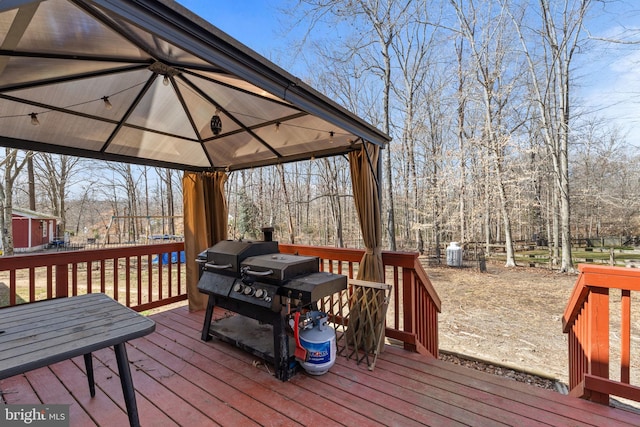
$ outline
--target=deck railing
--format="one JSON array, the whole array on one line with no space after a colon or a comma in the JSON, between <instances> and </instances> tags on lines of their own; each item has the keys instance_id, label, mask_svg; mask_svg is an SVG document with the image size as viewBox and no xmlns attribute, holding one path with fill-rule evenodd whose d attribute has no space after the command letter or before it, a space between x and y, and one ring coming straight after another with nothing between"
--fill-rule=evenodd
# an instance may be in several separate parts
<instances>
[{"instance_id":1,"label":"deck railing","mask_svg":"<svg viewBox=\"0 0 640 427\"><path fill-rule=\"evenodd\" d=\"M94 292L106 293L125 305L141 311L186 299L185 268L179 261L163 255L179 253L184 250L184 242L92 250L70 251L0 257L0 306ZM383 261L385 265L385 281L394 287L387 315L386 337L401 341L407 350L438 356L438 318L441 302L426 273L419 262L417 253L383 252ZM302 255L316 256L321 259L322 270L346 275L354 279L364 250L280 244L280 250L285 253L298 253ZM8 291L3 287L8 282Z\"/></svg>"},{"instance_id":2,"label":"deck railing","mask_svg":"<svg viewBox=\"0 0 640 427\"><path fill-rule=\"evenodd\" d=\"M570 394L608 405L610 395L616 396L640 402L640 387L631 383L631 355L638 352L632 350L632 314L638 315L638 309L632 311L631 302L632 292L640 291L640 270L634 269L580 264L579 269L580 273L563 316L563 331L568 334L569 354L569 383ZM610 313L611 306L617 309ZM609 348L612 342L613 349Z\"/></svg>"},{"instance_id":3,"label":"deck railing","mask_svg":"<svg viewBox=\"0 0 640 427\"><path fill-rule=\"evenodd\" d=\"M393 285L392 297L387 314L385 336L403 342L405 349L438 357L438 315L442 303L418 259L418 253L410 252L391 252L385 251L382 255L385 266L385 283ZM321 258L321 270L346 275L350 278L355 278L360 261L365 252L358 249L347 249L298 245L279 244L280 251L286 253L296 253L300 255L315 256Z\"/></svg>"},{"instance_id":4,"label":"deck railing","mask_svg":"<svg viewBox=\"0 0 640 427\"><path fill-rule=\"evenodd\" d=\"M138 311L146 310L186 299L185 270L180 258L181 253L184 249L184 242L91 250L65 251L4 257L0 257L0 306L13 305L23 302L29 302L96 292L106 293L123 304Z\"/></svg>"}]
</instances>

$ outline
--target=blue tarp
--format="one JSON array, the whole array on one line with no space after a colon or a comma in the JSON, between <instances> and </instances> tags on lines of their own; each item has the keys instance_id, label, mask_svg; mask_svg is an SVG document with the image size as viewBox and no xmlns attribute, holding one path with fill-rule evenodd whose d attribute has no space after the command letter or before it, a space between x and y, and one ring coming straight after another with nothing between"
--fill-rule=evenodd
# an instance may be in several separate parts
<instances>
[{"instance_id":1,"label":"blue tarp","mask_svg":"<svg viewBox=\"0 0 640 427\"><path fill-rule=\"evenodd\" d=\"M161 263L164 264L169 264L169 255L171 255L171 263L185 263L185 252L183 251L179 251L181 252L177 252L165 253L161 254ZM156 264L158 263L158 256L157 256L153 259L153 263ZM178 261L178 257L179 255L179 259Z\"/></svg>"}]
</instances>

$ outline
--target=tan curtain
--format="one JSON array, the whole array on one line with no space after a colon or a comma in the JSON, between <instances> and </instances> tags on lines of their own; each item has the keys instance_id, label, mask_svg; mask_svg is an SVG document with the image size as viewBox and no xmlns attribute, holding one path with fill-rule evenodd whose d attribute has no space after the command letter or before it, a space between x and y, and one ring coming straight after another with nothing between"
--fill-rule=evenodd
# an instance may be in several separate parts
<instances>
[{"instance_id":1,"label":"tan curtain","mask_svg":"<svg viewBox=\"0 0 640 427\"><path fill-rule=\"evenodd\" d=\"M185 172L183 179L183 203L185 243L186 275L189 310L193 311L205 309L207 301L204 294L200 293L197 288L198 276L198 269L195 259L199 253L221 240L227 239L227 232L228 210L224 190L224 185L227 179L226 172Z\"/></svg>"},{"instance_id":2,"label":"tan curtain","mask_svg":"<svg viewBox=\"0 0 640 427\"><path fill-rule=\"evenodd\" d=\"M380 150L379 146L369 143L365 143L360 150L349 153L349 157L354 198L364 243L366 247L366 252L361 261L356 279L378 282L384 281L381 243L382 239L380 203L378 193L375 171L377 167Z\"/></svg>"}]
</instances>

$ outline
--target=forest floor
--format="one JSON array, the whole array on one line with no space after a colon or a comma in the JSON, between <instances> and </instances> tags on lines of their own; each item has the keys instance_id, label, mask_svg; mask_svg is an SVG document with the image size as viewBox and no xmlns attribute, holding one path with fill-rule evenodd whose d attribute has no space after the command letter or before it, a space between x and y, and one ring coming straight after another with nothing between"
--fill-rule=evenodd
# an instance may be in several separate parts
<instances>
[{"instance_id":1,"label":"forest floor","mask_svg":"<svg viewBox=\"0 0 640 427\"><path fill-rule=\"evenodd\" d=\"M439 345L442 359L450 360L449 352L471 358L471 361L454 357L453 362L536 385L565 392L568 381L568 336L562 332L562 317L577 278L577 274L564 274L538 267L524 267L506 268L501 264L487 263L487 272L482 273L476 268L470 267L424 266L442 302L439 318ZM620 314L620 291L611 289L610 294L610 379L619 380L620 360L619 324ZM631 384L640 384L640 360L636 357L631 357ZM636 411L640 410L639 403L617 398L612 400L612 404ZM640 326L640 306L632 305L632 331ZM632 332L631 354L640 354L640 337Z\"/></svg>"},{"instance_id":2,"label":"forest floor","mask_svg":"<svg viewBox=\"0 0 640 427\"><path fill-rule=\"evenodd\" d=\"M444 266L426 266L426 270L442 301L442 311L439 316L439 344L441 350L458 354L552 378L566 384L568 380L568 356L567 335L562 332L562 316L578 274L562 274L542 268L526 267L507 268L496 263L487 263L487 272L482 273L476 268L467 267L455 268Z\"/></svg>"}]
</instances>

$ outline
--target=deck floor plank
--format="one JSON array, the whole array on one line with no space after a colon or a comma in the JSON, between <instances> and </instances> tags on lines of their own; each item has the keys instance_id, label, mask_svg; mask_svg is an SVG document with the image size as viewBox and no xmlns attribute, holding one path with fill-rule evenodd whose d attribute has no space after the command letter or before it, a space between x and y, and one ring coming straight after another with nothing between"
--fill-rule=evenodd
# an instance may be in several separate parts
<instances>
[{"instance_id":1,"label":"deck floor plank","mask_svg":"<svg viewBox=\"0 0 640 427\"><path fill-rule=\"evenodd\" d=\"M182 390L174 390L168 388L151 375L164 376L169 376L173 373L162 366L155 360L140 356L132 345L127 345L127 352L131 367L131 373L136 390L136 399L141 420L143 416L143 409L146 413L146 419L152 419L155 425L159 424L172 425L187 423L191 425L202 425L207 422L211 422L210 418L198 411L186 400L188 395L179 394ZM110 385L109 394L119 402L124 403L117 370L117 364L115 353L109 349L103 349L94 353L94 357L104 366L109 369L96 369L96 384L98 384L98 375L112 377L111 381L103 381ZM152 407L147 407L146 402L153 402ZM103 378L99 378L102 383Z\"/></svg>"},{"instance_id":2,"label":"deck floor plank","mask_svg":"<svg viewBox=\"0 0 640 427\"><path fill-rule=\"evenodd\" d=\"M10 404L14 404L18 405L23 404L37 404L42 402L35 391L31 386L25 375L19 375L1 380L0 381L0 392L3 402Z\"/></svg>"},{"instance_id":3,"label":"deck floor plank","mask_svg":"<svg viewBox=\"0 0 640 427\"><path fill-rule=\"evenodd\" d=\"M179 391L182 395L191 396L206 410L207 399L203 402L199 402L198 395L202 396L213 395L219 399L216 403L216 410L209 414L214 418L217 412L226 406L229 410L227 417L230 421L224 424L231 425L241 423L259 425L270 420L275 421L280 415L270 407L245 395L232 386L210 374L204 365L202 369L192 364L197 362L199 358L194 353L187 359L179 358L168 350L163 351L150 341L136 342L137 349L144 354L152 355L156 360L175 372L175 375L166 375L159 380L168 387ZM252 404L256 413L254 421L242 415L251 412ZM189 378L191 382L187 381L184 377ZM208 406L213 406L210 402Z\"/></svg>"},{"instance_id":4,"label":"deck floor plank","mask_svg":"<svg viewBox=\"0 0 640 427\"><path fill-rule=\"evenodd\" d=\"M48 368L63 382L73 397L92 418L95 423L99 425L128 425L129 423L126 412L114 402L107 392L102 388L104 381L97 376L98 372L94 365L95 381L95 388L96 394L93 399L90 395L86 375L78 369L77 365L71 360L67 360L49 366ZM81 425L76 423L76 420L72 419L70 421L71 425ZM114 375L114 379L110 380L119 383L119 378ZM122 396L120 393L120 398L122 401ZM29 376L29 372L25 375Z\"/></svg>"},{"instance_id":5,"label":"deck floor plank","mask_svg":"<svg viewBox=\"0 0 640 427\"><path fill-rule=\"evenodd\" d=\"M112 399L126 416L126 407L122 393L122 389L119 378L117 364L113 350L107 348L93 353L94 374L96 386ZM163 426L175 426L178 424L161 411L154 401L149 399L144 395L137 392L136 397L137 407L140 418L150 419L154 419L154 425ZM82 357L72 359L76 366L84 372L84 361ZM109 355L113 358L108 360L108 364L103 361L104 355ZM132 376L136 369L135 362L131 362Z\"/></svg>"},{"instance_id":6,"label":"deck floor plank","mask_svg":"<svg viewBox=\"0 0 640 427\"><path fill-rule=\"evenodd\" d=\"M299 387L293 386L291 382L285 383L275 381L271 373L267 372L264 364L254 365L255 357L219 341L216 345L200 341L199 336L195 338L192 333L191 324L185 326L180 322L183 318L176 319L172 317L165 320L157 318L157 329L160 335L165 335L167 340L180 344L173 351L183 352L185 348L196 353L192 355L194 361L204 369L237 387L245 383L243 388L245 392L255 398L262 398L266 402L270 402L279 407L292 418L306 425L310 425L320 422L324 425L331 425L332 418L338 426L349 414L336 409L332 403L324 404L326 398L319 396L312 398L309 392ZM361 422L366 422L366 418L355 420ZM246 383L247 379L252 379L251 383Z\"/></svg>"},{"instance_id":7,"label":"deck floor plank","mask_svg":"<svg viewBox=\"0 0 640 427\"><path fill-rule=\"evenodd\" d=\"M31 387L37 394L40 401L49 404L55 404L64 403L74 400L69 409L69 417L78 425L87 426L87 427L96 425L90 416L74 398L67 388L54 373L50 368L40 368L35 370L28 372L26 376ZM88 382L87 381L85 376L86 393L89 394ZM73 373L74 377L83 377L83 373Z\"/></svg>"},{"instance_id":8,"label":"deck floor plank","mask_svg":"<svg viewBox=\"0 0 640 427\"><path fill-rule=\"evenodd\" d=\"M445 378L435 375L424 369L417 370L398 363L380 358L376 368L381 371L378 375L386 381L393 382L400 382L406 385L412 385L416 390L444 400L451 405L459 406L502 422L513 423L517 421L519 425L556 425L566 418L549 412L542 412L538 409L515 399L508 393L495 392L490 388L482 388L474 387L476 380L472 377L467 378L457 373L459 376ZM465 371L472 371L466 367ZM419 367L424 368L423 363Z\"/></svg>"},{"instance_id":9,"label":"deck floor plank","mask_svg":"<svg viewBox=\"0 0 640 427\"><path fill-rule=\"evenodd\" d=\"M366 371L355 369L349 361L338 360L332 369L334 373L350 378L382 392L390 394L405 401L407 405L425 408L463 423L479 425L509 425L517 421L519 426L540 425L540 423L531 423L530 420L517 414L498 411L490 404L440 388L431 378L425 377L419 380L414 377L401 376L376 365L375 375L369 375Z\"/></svg>"},{"instance_id":10,"label":"deck floor plank","mask_svg":"<svg viewBox=\"0 0 640 427\"><path fill-rule=\"evenodd\" d=\"M255 402L271 402L272 406L284 409L280 414L295 422L311 424L322 421L323 417L307 408L302 404L289 398L272 392L264 383L271 382L271 376L256 375L252 377L241 375L229 370L226 366L241 363L231 358L218 357L214 360L208 358L199 353L194 352L190 358L190 364L184 370L185 375L197 369L202 369L204 375L211 377L215 382L211 381L212 385L202 384L200 385L208 391L213 391L216 382L234 388L234 393L219 393L229 400L226 404L237 405L240 399L234 397L237 392L242 394L243 405L255 405ZM163 348L175 355L185 348L175 343L171 343L165 336L166 344ZM280 415L274 416L272 407L265 405L260 412L264 414L263 418L271 420L277 419ZM163 340L159 338L154 344L160 344ZM256 419L257 424L265 421L265 420ZM246 408L238 407L241 412ZM254 369L253 374L257 374Z\"/></svg>"},{"instance_id":11,"label":"deck floor plank","mask_svg":"<svg viewBox=\"0 0 640 427\"><path fill-rule=\"evenodd\" d=\"M412 354L396 348L389 347L389 351L382 358L396 364L414 369L423 374L429 374L458 386L463 386L489 393L523 404L538 412L539 416L556 414L563 418L588 425L600 426L605 425L640 425L640 416L630 412L595 404L581 399L577 399L547 390L531 386L501 377L485 373L439 360L415 358Z\"/></svg>"},{"instance_id":12,"label":"deck floor plank","mask_svg":"<svg viewBox=\"0 0 640 427\"><path fill-rule=\"evenodd\" d=\"M596 404L413 353L388 345L379 357L374 371L368 371L366 364L340 357L328 374L313 376L301 372L285 383L275 379L271 369L252 355L216 339L206 342L199 340L204 312L190 313L186 305L152 315L157 325L154 333L127 343L127 348L141 421L143 426L245 426L258 425L281 426L317 425L330 426L430 425L435 426L539 426L640 425L640 416L631 412ZM111 426L128 424L113 349L104 349L94 353L94 371L96 379L96 397L90 397L82 358L76 358L0 381L3 402L12 404L55 403L70 404L71 426ZM226 312L215 310L214 317L226 316Z\"/></svg>"}]
</instances>

